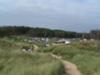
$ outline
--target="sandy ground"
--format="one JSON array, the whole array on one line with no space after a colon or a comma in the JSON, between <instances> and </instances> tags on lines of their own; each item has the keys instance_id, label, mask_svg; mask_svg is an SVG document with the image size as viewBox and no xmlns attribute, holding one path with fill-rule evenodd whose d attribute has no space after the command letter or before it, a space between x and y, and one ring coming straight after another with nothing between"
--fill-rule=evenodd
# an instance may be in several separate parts
<instances>
[{"instance_id":1,"label":"sandy ground","mask_svg":"<svg viewBox=\"0 0 100 75\"><path fill-rule=\"evenodd\" d=\"M61 60L64 66L66 75L82 75L79 70L78 70L76 65L68 61L62 59L61 56L57 56L53 54L51 54L51 56L57 59Z\"/></svg>"}]
</instances>

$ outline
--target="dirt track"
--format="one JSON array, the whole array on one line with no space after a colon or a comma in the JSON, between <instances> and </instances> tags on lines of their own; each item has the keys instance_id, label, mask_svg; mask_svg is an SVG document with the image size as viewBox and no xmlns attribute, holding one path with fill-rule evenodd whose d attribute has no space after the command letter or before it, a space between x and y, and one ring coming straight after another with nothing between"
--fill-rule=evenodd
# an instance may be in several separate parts
<instances>
[{"instance_id":1,"label":"dirt track","mask_svg":"<svg viewBox=\"0 0 100 75\"><path fill-rule=\"evenodd\" d=\"M51 54L51 56L57 59L61 60L64 66L66 75L82 75L79 70L78 70L76 65L68 61L64 60L59 56L57 56L53 54Z\"/></svg>"},{"instance_id":2,"label":"dirt track","mask_svg":"<svg viewBox=\"0 0 100 75\"><path fill-rule=\"evenodd\" d=\"M61 61L63 63L65 70L66 75L82 75L80 71L78 69L76 65L66 60L63 60L61 56L56 56L58 55L51 54L52 57L57 59ZM38 50L38 46L34 45L35 46L35 50Z\"/></svg>"}]
</instances>

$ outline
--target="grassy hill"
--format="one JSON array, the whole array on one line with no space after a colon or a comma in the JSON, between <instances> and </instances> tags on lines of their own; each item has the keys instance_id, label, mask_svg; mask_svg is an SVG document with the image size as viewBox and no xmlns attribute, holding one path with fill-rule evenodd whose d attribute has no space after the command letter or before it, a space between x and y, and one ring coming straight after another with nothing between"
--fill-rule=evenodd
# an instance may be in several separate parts
<instances>
[{"instance_id":1,"label":"grassy hill","mask_svg":"<svg viewBox=\"0 0 100 75\"><path fill-rule=\"evenodd\" d=\"M64 75L64 72L63 67L61 62L52 58L49 54L33 53L29 54L31 53L26 53L22 52L21 47L21 42L20 44L18 43L7 40L0 39L0 75Z\"/></svg>"},{"instance_id":2,"label":"grassy hill","mask_svg":"<svg viewBox=\"0 0 100 75\"><path fill-rule=\"evenodd\" d=\"M54 46L46 48L45 48L41 51L44 52L49 53L47 52L51 53L50 52L60 56L62 56L63 59L68 60L76 64L81 72L84 74L82 75L100 75L100 49L96 47L96 45L100 46L99 44L100 43L96 41L94 42L89 41L85 42L75 42L69 45L62 45Z\"/></svg>"},{"instance_id":3,"label":"grassy hill","mask_svg":"<svg viewBox=\"0 0 100 75\"><path fill-rule=\"evenodd\" d=\"M53 46L47 47L45 48L41 47L40 42L37 42L37 45L40 46L40 50L38 52L28 53L23 52L21 49L23 45L30 45L26 42L22 42L23 38L1 38L0 41L0 75L64 75L64 69L61 62L58 60L56 60L49 55L51 53L55 54L59 56L63 56L61 57L66 60L76 64L83 75L100 75L100 46L100 42L98 41L86 41L88 42L78 41L74 42L69 45L60 44L60 45Z\"/></svg>"}]
</instances>

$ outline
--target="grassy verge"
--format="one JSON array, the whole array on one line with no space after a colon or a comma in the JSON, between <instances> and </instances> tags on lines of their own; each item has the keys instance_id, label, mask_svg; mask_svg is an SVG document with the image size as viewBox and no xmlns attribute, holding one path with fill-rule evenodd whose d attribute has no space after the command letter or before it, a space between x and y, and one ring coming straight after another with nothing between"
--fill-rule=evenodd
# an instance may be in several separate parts
<instances>
[{"instance_id":1,"label":"grassy verge","mask_svg":"<svg viewBox=\"0 0 100 75\"><path fill-rule=\"evenodd\" d=\"M41 51L46 52L51 52L58 55L62 56L64 60L65 59L68 60L76 64L81 72L84 74L82 75L100 75L100 53L97 49L96 51L95 44L96 43L90 43L86 44L88 43L85 44L81 43L83 44L79 43L73 43L75 44L68 45L64 45L54 46L46 48L45 48Z\"/></svg>"},{"instance_id":2,"label":"grassy verge","mask_svg":"<svg viewBox=\"0 0 100 75\"><path fill-rule=\"evenodd\" d=\"M19 45L15 45L15 44L11 42L5 41L0 40L0 75L63 75L64 73L63 67L60 61L53 59L50 55L46 54L36 53L28 54L30 53L24 53L20 50L20 46Z\"/></svg>"}]
</instances>

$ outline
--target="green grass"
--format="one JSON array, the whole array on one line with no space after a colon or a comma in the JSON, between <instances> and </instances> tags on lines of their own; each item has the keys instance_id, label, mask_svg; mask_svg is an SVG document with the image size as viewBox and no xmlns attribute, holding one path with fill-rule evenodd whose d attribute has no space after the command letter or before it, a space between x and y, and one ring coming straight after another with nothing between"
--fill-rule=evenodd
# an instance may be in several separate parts
<instances>
[{"instance_id":1,"label":"green grass","mask_svg":"<svg viewBox=\"0 0 100 75\"><path fill-rule=\"evenodd\" d=\"M83 75L100 75L100 51L98 50L97 49L95 46L96 43L100 44L98 43L100 42L84 42L86 43L82 42L84 43L80 42L76 42L74 43L70 44L72 45L62 45L54 46L46 48L43 49L42 52L51 52L55 54L59 55L63 57L63 59L68 60L76 64L81 72L82 72Z\"/></svg>"},{"instance_id":2,"label":"green grass","mask_svg":"<svg viewBox=\"0 0 100 75\"><path fill-rule=\"evenodd\" d=\"M63 57L63 59L70 61L78 66L79 70L81 71L83 75L100 75L100 48L96 46L100 46L100 42L99 41L95 41L79 42L74 42L70 45L63 45L53 46L45 48L42 49L42 43L40 42L36 42L37 45L41 48L38 54L37 52L35 53L30 54L28 53L23 53L21 50L22 46L25 45L30 45L22 41L22 38L18 38L14 37L16 38L6 38L0 39L0 75L63 75L64 71L63 69L64 69L61 62L52 58L49 54L50 52ZM41 53L42 51L43 53L43 54ZM47 54L44 54L45 53Z\"/></svg>"},{"instance_id":3,"label":"green grass","mask_svg":"<svg viewBox=\"0 0 100 75\"><path fill-rule=\"evenodd\" d=\"M63 66L61 62L57 60L52 58L49 54L33 53L29 54L31 53L25 53L21 51L20 47L21 46L17 44L9 41L1 40L0 41L0 75L64 75L64 73Z\"/></svg>"}]
</instances>

